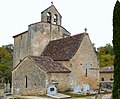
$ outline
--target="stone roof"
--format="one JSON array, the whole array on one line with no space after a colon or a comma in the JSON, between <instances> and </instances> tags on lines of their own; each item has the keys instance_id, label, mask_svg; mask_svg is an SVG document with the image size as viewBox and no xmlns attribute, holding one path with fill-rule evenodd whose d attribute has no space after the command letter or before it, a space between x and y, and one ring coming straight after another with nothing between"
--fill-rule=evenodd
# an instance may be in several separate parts
<instances>
[{"instance_id":1,"label":"stone roof","mask_svg":"<svg viewBox=\"0 0 120 99\"><path fill-rule=\"evenodd\" d=\"M78 49L79 48L84 36L88 34L86 33L80 33L82 34L73 35L75 36L70 36L65 38L52 41L49 42L49 43L42 54L42 56L46 56L50 57L54 60L59 61L66 61L71 59L76 53Z\"/></svg>"},{"instance_id":2,"label":"stone roof","mask_svg":"<svg viewBox=\"0 0 120 99\"><path fill-rule=\"evenodd\" d=\"M100 68L100 73L113 73L114 71L114 66L109 66L105 67L101 69Z\"/></svg>"},{"instance_id":3,"label":"stone roof","mask_svg":"<svg viewBox=\"0 0 120 99\"><path fill-rule=\"evenodd\" d=\"M29 58L30 58L43 70L49 73L70 73L71 71L60 63L53 61L50 57L44 56L29 56Z\"/></svg>"}]
</instances>

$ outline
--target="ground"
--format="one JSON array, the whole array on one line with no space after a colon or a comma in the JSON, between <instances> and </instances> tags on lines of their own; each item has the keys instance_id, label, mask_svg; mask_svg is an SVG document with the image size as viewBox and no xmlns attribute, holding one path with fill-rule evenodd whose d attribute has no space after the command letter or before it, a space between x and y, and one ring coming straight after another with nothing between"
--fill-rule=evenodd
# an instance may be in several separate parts
<instances>
[{"instance_id":1,"label":"ground","mask_svg":"<svg viewBox=\"0 0 120 99\"><path fill-rule=\"evenodd\" d=\"M94 96L96 95L92 96L90 96L75 98L77 97L67 98L68 99L110 99L111 97L111 93L109 94L101 94L97 96L99 97ZM43 97L44 96L39 97L41 96L37 97L39 96L23 96L20 98L27 99L52 99L49 97L45 96ZM0 99L2 99L1 97Z\"/></svg>"}]
</instances>

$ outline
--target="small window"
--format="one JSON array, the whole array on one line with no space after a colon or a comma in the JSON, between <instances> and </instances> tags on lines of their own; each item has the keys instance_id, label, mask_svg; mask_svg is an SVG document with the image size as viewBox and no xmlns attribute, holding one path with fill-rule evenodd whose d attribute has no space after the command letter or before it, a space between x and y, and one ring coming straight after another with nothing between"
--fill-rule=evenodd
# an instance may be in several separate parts
<instances>
[{"instance_id":1,"label":"small window","mask_svg":"<svg viewBox=\"0 0 120 99\"><path fill-rule=\"evenodd\" d=\"M102 78L102 81L104 81L104 78Z\"/></svg>"},{"instance_id":2,"label":"small window","mask_svg":"<svg viewBox=\"0 0 120 99\"><path fill-rule=\"evenodd\" d=\"M51 13L49 11L47 14L47 22L50 23L51 23Z\"/></svg>"},{"instance_id":3,"label":"small window","mask_svg":"<svg viewBox=\"0 0 120 99\"><path fill-rule=\"evenodd\" d=\"M25 88L27 88L27 76L25 76Z\"/></svg>"},{"instance_id":4,"label":"small window","mask_svg":"<svg viewBox=\"0 0 120 99\"><path fill-rule=\"evenodd\" d=\"M111 81L113 81L112 77L110 80Z\"/></svg>"},{"instance_id":5,"label":"small window","mask_svg":"<svg viewBox=\"0 0 120 99\"><path fill-rule=\"evenodd\" d=\"M54 24L57 24L58 18L57 14L55 14L54 17Z\"/></svg>"},{"instance_id":6,"label":"small window","mask_svg":"<svg viewBox=\"0 0 120 99\"><path fill-rule=\"evenodd\" d=\"M87 76L87 68L86 70L86 78Z\"/></svg>"}]
</instances>

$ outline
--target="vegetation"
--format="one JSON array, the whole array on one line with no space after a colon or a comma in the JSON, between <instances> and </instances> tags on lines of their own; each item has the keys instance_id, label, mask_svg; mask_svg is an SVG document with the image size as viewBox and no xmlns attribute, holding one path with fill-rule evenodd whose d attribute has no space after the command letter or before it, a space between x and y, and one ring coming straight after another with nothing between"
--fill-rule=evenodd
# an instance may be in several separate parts
<instances>
[{"instance_id":1,"label":"vegetation","mask_svg":"<svg viewBox=\"0 0 120 99\"><path fill-rule=\"evenodd\" d=\"M117 0L114 8L113 17L113 44L114 50L113 48L115 56L114 65L114 82L112 96L113 99L117 99L120 98L119 96L118 98L119 93L118 95L119 92L117 91L120 91L120 80L119 82L120 76L120 2Z\"/></svg>"},{"instance_id":2,"label":"vegetation","mask_svg":"<svg viewBox=\"0 0 120 99\"><path fill-rule=\"evenodd\" d=\"M0 47L0 82L6 82L4 83L10 82L11 84L11 78L12 74L11 74L13 62L13 45L10 44L10 45Z\"/></svg>"},{"instance_id":3,"label":"vegetation","mask_svg":"<svg viewBox=\"0 0 120 99\"><path fill-rule=\"evenodd\" d=\"M107 44L103 47L101 47L97 48L97 52L98 58L100 62L100 68L102 68L108 66L112 66L114 63L114 57L113 46L112 48L111 44Z\"/></svg>"}]
</instances>

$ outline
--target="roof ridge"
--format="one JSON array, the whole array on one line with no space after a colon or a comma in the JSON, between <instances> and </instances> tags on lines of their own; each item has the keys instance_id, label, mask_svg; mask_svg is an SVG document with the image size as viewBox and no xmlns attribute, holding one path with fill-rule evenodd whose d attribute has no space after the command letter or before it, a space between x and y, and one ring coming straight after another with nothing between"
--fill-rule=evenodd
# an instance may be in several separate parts
<instances>
[{"instance_id":1,"label":"roof ridge","mask_svg":"<svg viewBox=\"0 0 120 99\"><path fill-rule=\"evenodd\" d=\"M54 39L56 40L52 40L49 42L56 41L66 39L70 38L81 35L85 36L83 35L88 33L79 33L81 34L77 34L70 36L68 36L64 38Z\"/></svg>"}]
</instances>

